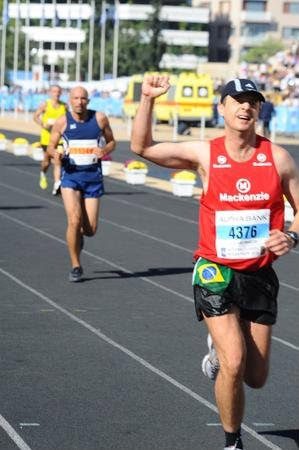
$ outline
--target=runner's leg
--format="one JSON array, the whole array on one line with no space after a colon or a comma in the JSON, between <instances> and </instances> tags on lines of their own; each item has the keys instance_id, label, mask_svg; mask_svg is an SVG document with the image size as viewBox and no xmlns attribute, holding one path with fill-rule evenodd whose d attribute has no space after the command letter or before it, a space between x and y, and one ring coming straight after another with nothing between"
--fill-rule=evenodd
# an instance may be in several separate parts
<instances>
[{"instance_id":1,"label":"runner's leg","mask_svg":"<svg viewBox=\"0 0 299 450\"><path fill-rule=\"evenodd\" d=\"M246 343L247 351L246 369L245 371L244 380L249 387L256 388L261 388L265 383L267 379L269 369L269 365L271 342L272 326L255 323L247 321L243 321L243 331Z\"/></svg>"},{"instance_id":2,"label":"runner's leg","mask_svg":"<svg viewBox=\"0 0 299 450\"><path fill-rule=\"evenodd\" d=\"M51 158L50 154L46 151L44 151L44 156L42 161L41 162L41 171L45 173L46 173L49 167L51 162Z\"/></svg>"},{"instance_id":3,"label":"runner's leg","mask_svg":"<svg viewBox=\"0 0 299 450\"><path fill-rule=\"evenodd\" d=\"M82 212L83 216L82 221L82 230L84 235L88 236L92 236L96 233L98 225L99 214L100 206L100 198L86 198L82 200Z\"/></svg>"},{"instance_id":4,"label":"runner's leg","mask_svg":"<svg viewBox=\"0 0 299 450\"><path fill-rule=\"evenodd\" d=\"M246 354L246 347L242 329L240 325L239 312L237 308L233 308L230 313L221 316L205 317L205 320L212 338L214 346L216 350L220 365L220 368L215 383L215 396L220 416L224 431L231 433L237 432L240 428L244 412L244 406L245 402L243 380L245 370Z\"/></svg>"},{"instance_id":5,"label":"runner's leg","mask_svg":"<svg viewBox=\"0 0 299 450\"><path fill-rule=\"evenodd\" d=\"M54 163L53 171L54 177L54 182L60 182L61 176L61 161L59 160L55 160Z\"/></svg>"},{"instance_id":6,"label":"runner's leg","mask_svg":"<svg viewBox=\"0 0 299 450\"><path fill-rule=\"evenodd\" d=\"M65 209L67 217L67 225L66 238L68 246L71 262L72 268L80 266L80 239L81 235L80 231L82 226L83 218L81 203L81 192L70 188L62 188L61 191Z\"/></svg>"}]
</instances>

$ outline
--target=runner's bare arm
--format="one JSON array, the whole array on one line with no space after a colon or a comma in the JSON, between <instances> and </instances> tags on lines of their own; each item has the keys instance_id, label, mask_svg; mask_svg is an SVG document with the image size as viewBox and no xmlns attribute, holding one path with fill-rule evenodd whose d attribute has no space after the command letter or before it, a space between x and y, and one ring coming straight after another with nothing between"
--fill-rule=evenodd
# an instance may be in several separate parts
<instances>
[{"instance_id":1,"label":"runner's bare arm","mask_svg":"<svg viewBox=\"0 0 299 450\"><path fill-rule=\"evenodd\" d=\"M181 169L188 169L197 170L199 165L199 143L193 142L175 143L169 142L153 144L152 135L152 114L155 98L165 93L169 88L169 80L167 76L146 76L142 84L142 92L140 102L133 124L131 140L131 150L135 153L144 158L166 167Z\"/></svg>"},{"instance_id":2,"label":"runner's bare arm","mask_svg":"<svg viewBox=\"0 0 299 450\"><path fill-rule=\"evenodd\" d=\"M295 217L292 226L289 228L294 231L299 232L299 218L298 214L299 210L299 170L293 158L288 151L281 147L276 145L272 145L274 152L273 152L275 164L282 181L283 192L285 196L293 208Z\"/></svg>"},{"instance_id":3,"label":"runner's bare arm","mask_svg":"<svg viewBox=\"0 0 299 450\"><path fill-rule=\"evenodd\" d=\"M96 116L96 117L98 124L102 130L106 143L104 147L94 149L94 153L99 157L97 158L101 158L110 153L115 149L116 143L110 124L109 120L105 114L98 112L97 111Z\"/></svg>"},{"instance_id":4,"label":"runner's bare arm","mask_svg":"<svg viewBox=\"0 0 299 450\"><path fill-rule=\"evenodd\" d=\"M43 128L45 128L45 127L42 121L42 115L43 115L45 111L46 105L45 103L42 103L37 109L34 114L33 116L33 120L40 126Z\"/></svg>"},{"instance_id":5,"label":"runner's bare arm","mask_svg":"<svg viewBox=\"0 0 299 450\"><path fill-rule=\"evenodd\" d=\"M294 219L288 230L299 233L299 172L295 162L291 155L283 148L279 146L272 145L275 164L282 181L283 193L291 205L294 211ZM266 244L267 248L277 255L281 256L293 249L294 243L291 238L284 233L278 230L270 230L270 236Z\"/></svg>"}]
</instances>

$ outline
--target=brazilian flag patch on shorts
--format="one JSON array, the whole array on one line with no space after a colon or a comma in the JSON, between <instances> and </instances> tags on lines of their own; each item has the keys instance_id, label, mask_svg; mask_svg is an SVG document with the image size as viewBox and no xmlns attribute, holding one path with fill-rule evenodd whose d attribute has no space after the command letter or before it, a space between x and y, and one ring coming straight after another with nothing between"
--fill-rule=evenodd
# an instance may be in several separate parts
<instances>
[{"instance_id":1,"label":"brazilian flag patch on shorts","mask_svg":"<svg viewBox=\"0 0 299 450\"><path fill-rule=\"evenodd\" d=\"M192 284L195 285L199 285L215 293L223 293L229 284L233 276L233 270L230 268L207 260L203 258L199 258L196 263L193 271Z\"/></svg>"}]
</instances>

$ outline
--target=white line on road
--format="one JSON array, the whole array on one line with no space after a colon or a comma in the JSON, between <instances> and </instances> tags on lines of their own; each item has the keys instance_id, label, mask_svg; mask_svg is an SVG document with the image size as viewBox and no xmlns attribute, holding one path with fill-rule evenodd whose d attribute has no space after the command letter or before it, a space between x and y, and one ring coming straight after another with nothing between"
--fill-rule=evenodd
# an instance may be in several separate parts
<instances>
[{"instance_id":1,"label":"white line on road","mask_svg":"<svg viewBox=\"0 0 299 450\"><path fill-rule=\"evenodd\" d=\"M276 424L272 423L261 423L253 422L253 425L259 427L264 427L273 426Z\"/></svg>"},{"instance_id":2,"label":"white line on road","mask_svg":"<svg viewBox=\"0 0 299 450\"><path fill-rule=\"evenodd\" d=\"M299 290L299 288L284 282L280 281L280 285L290 289L293 290L294 290L298 292Z\"/></svg>"},{"instance_id":3,"label":"white line on road","mask_svg":"<svg viewBox=\"0 0 299 450\"><path fill-rule=\"evenodd\" d=\"M74 315L49 298L30 286L23 282L18 278L1 268L0 267L0 272L20 286L30 292L58 310L73 321L77 323L97 336L108 344L117 349L163 379L191 397L192 398L209 409L218 414L218 411L216 406L192 390L154 366L150 363L130 350L110 338L99 330L95 328L87 322ZM273 450L283 450L277 446L267 439L260 435L254 430L243 423L242 429L267 447Z\"/></svg>"},{"instance_id":4,"label":"white line on road","mask_svg":"<svg viewBox=\"0 0 299 450\"><path fill-rule=\"evenodd\" d=\"M34 231L51 239L55 240L61 244L66 245L66 242L62 239L55 236L49 233L39 229L20 220L12 217L6 214L7 213L0 212L0 216L2 216L24 227ZM134 275L133 271L129 270L124 267L104 258L85 250L83 250L84 254L85 254L91 257L125 273L130 275ZM146 277L140 277L138 278L156 287L186 300L193 303L193 299L176 291L166 287Z\"/></svg>"},{"instance_id":5,"label":"white line on road","mask_svg":"<svg viewBox=\"0 0 299 450\"><path fill-rule=\"evenodd\" d=\"M289 342L277 337L273 336L272 335L272 339L285 345L295 350L299 351L299 347L293 344L292 344Z\"/></svg>"},{"instance_id":6,"label":"white line on road","mask_svg":"<svg viewBox=\"0 0 299 450\"><path fill-rule=\"evenodd\" d=\"M6 420L0 413L0 425L7 434L13 440L20 450L31 450L31 449L24 441L14 429Z\"/></svg>"},{"instance_id":7,"label":"white line on road","mask_svg":"<svg viewBox=\"0 0 299 450\"><path fill-rule=\"evenodd\" d=\"M36 427L41 425L38 423L21 423L19 424L21 428L24 427Z\"/></svg>"},{"instance_id":8,"label":"white line on road","mask_svg":"<svg viewBox=\"0 0 299 450\"><path fill-rule=\"evenodd\" d=\"M102 219L102 222L109 224L116 227L133 233L147 238L164 244L192 254L193 254L193 251L184 247L161 238L157 238L153 236L146 233L140 231L134 228L133 228L123 225L118 224L112 221L106 219Z\"/></svg>"},{"instance_id":9,"label":"white line on road","mask_svg":"<svg viewBox=\"0 0 299 450\"><path fill-rule=\"evenodd\" d=\"M24 227L34 231L51 239L55 240L60 243L66 246L66 242L62 239L55 236L49 233L39 229L20 220L12 217L6 214L7 213L0 212L0 216L2 216ZM187 296L167 287L160 284L146 277L140 276L139 279L156 287L162 290L172 294L185 300L191 303L195 303L194 302L193 298ZM86 250L83 250L84 253L92 258L100 261L129 275L134 275L134 273L128 269L102 257L100 257ZM277 341L295 350L299 351L299 347L284 340L276 337L272 336L272 339Z\"/></svg>"}]
</instances>

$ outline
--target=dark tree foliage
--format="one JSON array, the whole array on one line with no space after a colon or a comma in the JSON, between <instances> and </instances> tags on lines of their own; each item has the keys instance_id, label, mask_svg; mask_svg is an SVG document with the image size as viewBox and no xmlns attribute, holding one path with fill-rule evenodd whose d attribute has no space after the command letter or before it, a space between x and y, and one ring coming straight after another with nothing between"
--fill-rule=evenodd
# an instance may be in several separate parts
<instances>
[{"instance_id":1,"label":"dark tree foliage","mask_svg":"<svg viewBox=\"0 0 299 450\"><path fill-rule=\"evenodd\" d=\"M159 63L165 50L166 46L161 38L162 24L159 18L162 2L161 0L154 0L152 3L154 9L153 14L149 18L147 25L148 29L148 32L151 36L149 52L148 64L150 70L159 70Z\"/></svg>"}]
</instances>

